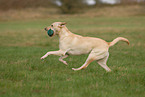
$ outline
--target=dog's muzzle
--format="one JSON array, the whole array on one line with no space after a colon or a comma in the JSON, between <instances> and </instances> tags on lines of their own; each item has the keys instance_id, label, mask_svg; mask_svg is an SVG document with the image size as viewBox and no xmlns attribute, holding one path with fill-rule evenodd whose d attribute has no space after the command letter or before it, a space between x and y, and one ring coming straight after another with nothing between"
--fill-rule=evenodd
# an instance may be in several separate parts
<instances>
[{"instance_id":1,"label":"dog's muzzle","mask_svg":"<svg viewBox=\"0 0 145 97\"><path fill-rule=\"evenodd\" d=\"M53 36L54 32L53 30L49 29L47 32L47 33L51 38Z\"/></svg>"}]
</instances>

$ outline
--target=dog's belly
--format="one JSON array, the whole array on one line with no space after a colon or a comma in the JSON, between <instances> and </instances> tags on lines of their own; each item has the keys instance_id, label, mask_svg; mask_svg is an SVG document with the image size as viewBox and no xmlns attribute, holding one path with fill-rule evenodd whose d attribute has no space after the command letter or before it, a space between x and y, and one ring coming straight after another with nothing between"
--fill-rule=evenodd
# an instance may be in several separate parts
<instances>
[{"instance_id":1,"label":"dog's belly","mask_svg":"<svg viewBox=\"0 0 145 97\"><path fill-rule=\"evenodd\" d=\"M90 49L70 49L67 53L71 55L76 55L87 54L92 50Z\"/></svg>"}]
</instances>

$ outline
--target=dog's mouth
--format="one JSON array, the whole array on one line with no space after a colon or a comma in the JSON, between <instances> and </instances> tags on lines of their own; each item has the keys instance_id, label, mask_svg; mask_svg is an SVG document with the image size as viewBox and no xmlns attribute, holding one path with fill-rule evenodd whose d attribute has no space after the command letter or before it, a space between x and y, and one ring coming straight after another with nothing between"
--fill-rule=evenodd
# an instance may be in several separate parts
<instances>
[{"instance_id":1,"label":"dog's mouth","mask_svg":"<svg viewBox=\"0 0 145 97\"><path fill-rule=\"evenodd\" d=\"M48 35L51 37L53 36L54 32L53 30L49 29L50 30L44 29L46 30Z\"/></svg>"}]
</instances>

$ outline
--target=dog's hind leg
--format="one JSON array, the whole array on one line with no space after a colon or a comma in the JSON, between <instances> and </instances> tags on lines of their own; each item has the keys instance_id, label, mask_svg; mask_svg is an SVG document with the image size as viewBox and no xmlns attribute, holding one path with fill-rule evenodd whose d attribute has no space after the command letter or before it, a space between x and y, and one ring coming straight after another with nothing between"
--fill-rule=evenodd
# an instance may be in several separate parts
<instances>
[{"instance_id":1,"label":"dog's hind leg","mask_svg":"<svg viewBox=\"0 0 145 97\"><path fill-rule=\"evenodd\" d=\"M63 57L62 55L59 59L59 61L63 62L65 65L68 65L66 61L63 60L63 59L68 57L68 55L64 55Z\"/></svg>"},{"instance_id":2,"label":"dog's hind leg","mask_svg":"<svg viewBox=\"0 0 145 97\"><path fill-rule=\"evenodd\" d=\"M92 61L97 60L100 66L101 65L105 70L110 71L111 71L108 66L107 66L105 62L107 62L108 57L105 56L109 56L109 55L108 51L104 50L103 52L103 50L101 51L97 49L95 49L93 50L92 51L89 55L89 56L84 64L80 67L76 69L74 68L71 69L76 70L80 70L86 68Z\"/></svg>"},{"instance_id":3,"label":"dog's hind leg","mask_svg":"<svg viewBox=\"0 0 145 97\"><path fill-rule=\"evenodd\" d=\"M76 71L77 70L85 69L91 62L95 60L92 55L93 54L90 54L87 59L85 63L80 67L75 69L76 68L73 68L71 69Z\"/></svg>"},{"instance_id":4,"label":"dog's hind leg","mask_svg":"<svg viewBox=\"0 0 145 97\"><path fill-rule=\"evenodd\" d=\"M111 70L106 64L109 56L109 52L108 55L103 58L104 59L97 60L98 64L102 67L108 72L111 72Z\"/></svg>"}]
</instances>

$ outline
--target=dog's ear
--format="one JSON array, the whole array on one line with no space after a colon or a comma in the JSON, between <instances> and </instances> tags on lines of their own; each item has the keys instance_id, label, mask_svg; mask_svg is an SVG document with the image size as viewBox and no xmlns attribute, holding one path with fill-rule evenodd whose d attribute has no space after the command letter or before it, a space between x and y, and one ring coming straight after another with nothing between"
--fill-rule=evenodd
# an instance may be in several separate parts
<instances>
[{"instance_id":1,"label":"dog's ear","mask_svg":"<svg viewBox=\"0 0 145 97\"><path fill-rule=\"evenodd\" d=\"M62 25L68 24L65 22L61 22L61 26Z\"/></svg>"},{"instance_id":2,"label":"dog's ear","mask_svg":"<svg viewBox=\"0 0 145 97\"><path fill-rule=\"evenodd\" d=\"M62 23L58 26L61 27L62 27L68 23L65 22L60 22Z\"/></svg>"}]
</instances>

